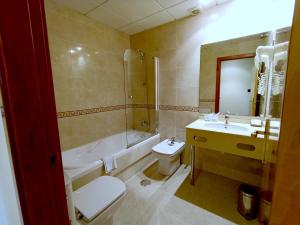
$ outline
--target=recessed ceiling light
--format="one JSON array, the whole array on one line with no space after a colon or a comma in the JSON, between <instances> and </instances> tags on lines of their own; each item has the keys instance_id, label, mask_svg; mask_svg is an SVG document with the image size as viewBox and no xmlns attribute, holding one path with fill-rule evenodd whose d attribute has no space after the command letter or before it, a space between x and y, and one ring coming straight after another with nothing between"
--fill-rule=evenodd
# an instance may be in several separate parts
<instances>
[{"instance_id":1,"label":"recessed ceiling light","mask_svg":"<svg viewBox=\"0 0 300 225\"><path fill-rule=\"evenodd\" d=\"M196 15L200 14L200 9L198 8L194 8L190 10L192 16L193 14L193 16Z\"/></svg>"},{"instance_id":2,"label":"recessed ceiling light","mask_svg":"<svg viewBox=\"0 0 300 225\"><path fill-rule=\"evenodd\" d=\"M82 47L78 46L77 45L76 50L81 51L82 49Z\"/></svg>"},{"instance_id":3,"label":"recessed ceiling light","mask_svg":"<svg viewBox=\"0 0 300 225\"><path fill-rule=\"evenodd\" d=\"M69 52L69 53L74 54L75 52L75 50L74 49L70 49Z\"/></svg>"}]
</instances>

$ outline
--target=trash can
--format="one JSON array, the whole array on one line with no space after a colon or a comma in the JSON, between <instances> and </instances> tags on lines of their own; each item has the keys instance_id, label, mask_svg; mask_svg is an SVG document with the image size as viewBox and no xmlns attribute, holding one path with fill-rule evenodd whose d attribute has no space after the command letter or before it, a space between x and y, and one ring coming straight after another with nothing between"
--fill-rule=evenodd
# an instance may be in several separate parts
<instances>
[{"instance_id":1,"label":"trash can","mask_svg":"<svg viewBox=\"0 0 300 225\"><path fill-rule=\"evenodd\" d=\"M258 190L254 187L250 185L244 184L243 184L239 186L238 200L238 204L237 208L239 212L245 219L250 220L256 218L258 213L259 198L259 194Z\"/></svg>"},{"instance_id":2,"label":"trash can","mask_svg":"<svg viewBox=\"0 0 300 225\"><path fill-rule=\"evenodd\" d=\"M271 204L272 194L271 192L263 192L261 193L260 202L258 218L258 221L262 224L268 224L269 222L271 208Z\"/></svg>"}]
</instances>

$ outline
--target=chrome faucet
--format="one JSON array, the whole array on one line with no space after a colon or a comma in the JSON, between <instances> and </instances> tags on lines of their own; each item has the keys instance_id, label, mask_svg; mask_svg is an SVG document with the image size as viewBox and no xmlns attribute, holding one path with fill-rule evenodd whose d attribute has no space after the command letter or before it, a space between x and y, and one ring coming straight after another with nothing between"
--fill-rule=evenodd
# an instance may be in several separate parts
<instances>
[{"instance_id":1,"label":"chrome faucet","mask_svg":"<svg viewBox=\"0 0 300 225\"><path fill-rule=\"evenodd\" d=\"M141 121L140 125L141 123L141 127L143 127L147 126L145 127L149 126L149 122L145 120Z\"/></svg>"},{"instance_id":2,"label":"chrome faucet","mask_svg":"<svg viewBox=\"0 0 300 225\"><path fill-rule=\"evenodd\" d=\"M224 117L225 119L225 128L227 128L227 126L229 123L229 116L230 112L226 112Z\"/></svg>"},{"instance_id":3,"label":"chrome faucet","mask_svg":"<svg viewBox=\"0 0 300 225\"><path fill-rule=\"evenodd\" d=\"M175 141L175 137L172 137L170 138L169 139L170 142L169 145L174 145Z\"/></svg>"}]
</instances>

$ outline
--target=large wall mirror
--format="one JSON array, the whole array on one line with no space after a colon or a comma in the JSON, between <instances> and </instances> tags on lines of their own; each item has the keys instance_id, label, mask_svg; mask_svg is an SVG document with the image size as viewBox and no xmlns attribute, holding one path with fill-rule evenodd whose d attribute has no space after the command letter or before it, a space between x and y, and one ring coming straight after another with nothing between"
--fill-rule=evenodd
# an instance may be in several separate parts
<instances>
[{"instance_id":1,"label":"large wall mirror","mask_svg":"<svg viewBox=\"0 0 300 225\"><path fill-rule=\"evenodd\" d=\"M288 45L288 41L290 37L290 28L284 28L271 32L266 32L230 40L203 45L201 46L200 93L200 106L205 107L210 107L210 111L224 113L229 112L234 115L243 116L270 116L279 118L281 112L284 83L286 68Z\"/></svg>"},{"instance_id":2,"label":"large wall mirror","mask_svg":"<svg viewBox=\"0 0 300 225\"><path fill-rule=\"evenodd\" d=\"M256 72L255 65L254 61L255 53L247 53L249 54L236 55L224 57L217 57L216 76L216 87L215 108L215 112L229 112L233 114L246 116L251 115L257 116L259 112L256 109L256 76Z\"/></svg>"}]
</instances>

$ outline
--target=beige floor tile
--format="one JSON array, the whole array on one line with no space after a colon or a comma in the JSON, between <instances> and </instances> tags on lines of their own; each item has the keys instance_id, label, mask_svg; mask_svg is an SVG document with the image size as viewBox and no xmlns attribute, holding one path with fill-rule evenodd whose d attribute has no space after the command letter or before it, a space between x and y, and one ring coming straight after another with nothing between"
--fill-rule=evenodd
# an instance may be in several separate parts
<instances>
[{"instance_id":1,"label":"beige floor tile","mask_svg":"<svg viewBox=\"0 0 300 225\"><path fill-rule=\"evenodd\" d=\"M229 203L237 193L231 188L239 186L237 182L222 177L218 179L216 175L207 174L203 176L200 175L195 186L191 188L188 184L188 175L191 167L183 165L170 177L161 175L157 172L157 162L149 165L142 171L131 178L126 182L127 190L127 195L124 202L118 211L114 214L114 224L117 225L234 225L235 223L198 206L196 203L203 200L207 206L214 205L218 201L225 201L226 206L231 206L236 203ZM179 189L185 194L185 200L174 195ZM150 185L143 187L140 183L143 179L147 179L151 181ZM222 193L222 191L228 193L225 197L221 194L210 194L217 192ZM250 223L243 224L258 224L251 221ZM203 190L207 191L204 194Z\"/></svg>"},{"instance_id":2,"label":"beige floor tile","mask_svg":"<svg viewBox=\"0 0 300 225\"><path fill-rule=\"evenodd\" d=\"M199 207L229 220L240 225L258 225L259 223L256 219L249 221L245 220L237 211L237 196L238 188L241 183L237 181L207 172L202 172L198 175L195 186L190 185L189 181L187 178L176 192L176 196Z\"/></svg>"}]
</instances>

